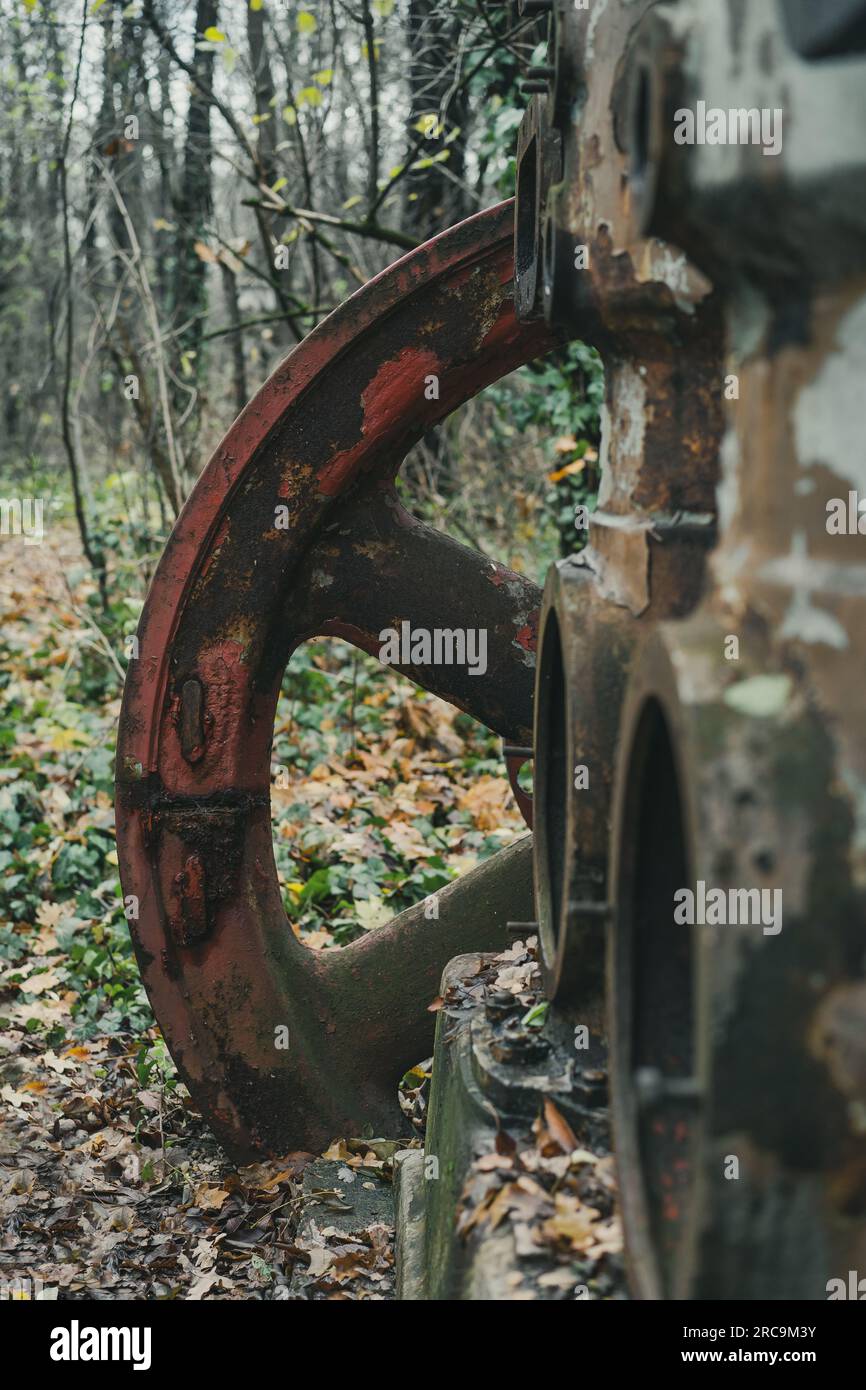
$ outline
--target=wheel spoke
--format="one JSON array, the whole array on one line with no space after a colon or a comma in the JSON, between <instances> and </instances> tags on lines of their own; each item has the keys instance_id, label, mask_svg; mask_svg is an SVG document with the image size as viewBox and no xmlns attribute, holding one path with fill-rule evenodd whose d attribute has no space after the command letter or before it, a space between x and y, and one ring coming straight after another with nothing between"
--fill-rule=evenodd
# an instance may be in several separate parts
<instances>
[{"instance_id":1,"label":"wheel spoke","mask_svg":"<svg viewBox=\"0 0 866 1390\"><path fill-rule=\"evenodd\" d=\"M363 497L354 497L323 533L306 559L300 585L306 602L286 616L299 640L316 635L338 635L381 659L383 633L394 634L394 645L400 659L388 661L419 685L459 707L508 740L526 744L531 738L535 651L541 591L534 583L410 516L391 489L368 488ZM411 660L413 643L421 660Z\"/></svg>"},{"instance_id":2,"label":"wheel spoke","mask_svg":"<svg viewBox=\"0 0 866 1390\"><path fill-rule=\"evenodd\" d=\"M325 952L321 959L328 982L336 1041L353 1056L362 1048L364 1076L383 1088L385 1102L396 1115L395 1086L407 1069L432 1051L435 1014L429 1008L438 992L442 971L450 959L460 953L503 950L508 943L506 927L509 920L524 921L533 918L531 838L528 834L438 892L342 950Z\"/></svg>"},{"instance_id":3,"label":"wheel spoke","mask_svg":"<svg viewBox=\"0 0 866 1390\"><path fill-rule=\"evenodd\" d=\"M471 395L554 344L544 324L519 324L513 309L513 209L505 204L468 220L391 266L318 327L271 377L233 426L205 470L178 520L153 580L139 627L139 659L131 663L117 737L117 842L126 901L134 906L131 928L142 977L179 1071L218 1135L235 1158L321 1145L335 1135L395 1122L394 1079L428 1050L433 1019L427 1008L449 956L500 943L505 914L531 916L528 847L517 848L440 893L438 918L417 907L343 952L312 953L294 938L286 916L274 861L269 796L274 717L287 655L305 634L341 632L378 653L379 633L399 619L430 629L487 628L487 670L474 677L465 667L406 664L407 673L471 712L513 742L529 739L536 591L531 584L407 517L387 495L400 462L415 441ZM315 564L333 581L330 604L316 594Z\"/></svg>"}]
</instances>

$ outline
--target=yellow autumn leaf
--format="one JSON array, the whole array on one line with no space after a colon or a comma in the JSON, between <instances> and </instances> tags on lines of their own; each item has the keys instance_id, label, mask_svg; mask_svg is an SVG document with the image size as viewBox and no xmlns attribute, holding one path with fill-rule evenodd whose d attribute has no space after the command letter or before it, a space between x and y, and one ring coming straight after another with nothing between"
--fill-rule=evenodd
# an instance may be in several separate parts
<instances>
[{"instance_id":1,"label":"yellow autumn leaf","mask_svg":"<svg viewBox=\"0 0 866 1390\"><path fill-rule=\"evenodd\" d=\"M263 7L263 0L250 0L250 9L255 12L260 11Z\"/></svg>"},{"instance_id":2,"label":"yellow autumn leaf","mask_svg":"<svg viewBox=\"0 0 866 1390\"><path fill-rule=\"evenodd\" d=\"M309 105L316 108L322 104L322 92L316 87L311 87L303 88L297 95L297 106Z\"/></svg>"},{"instance_id":3,"label":"yellow autumn leaf","mask_svg":"<svg viewBox=\"0 0 866 1390\"><path fill-rule=\"evenodd\" d=\"M552 483L556 483L560 481L565 477L582 472L585 467L585 459L582 458L574 460L560 468L549 473L548 476L548 481Z\"/></svg>"},{"instance_id":4,"label":"yellow autumn leaf","mask_svg":"<svg viewBox=\"0 0 866 1390\"><path fill-rule=\"evenodd\" d=\"M53 733L50 740L50 746L57 751L66 751L85 746L89 743L88 739L80 730L58 728Z\"/></svg>"},{"instance_id":5,"label":"yellow autumn leaf","mask_svg":"<svg viewBox=\"0 0 866 1390\"><path fill-rule=\"evenodd\" d=\"M322 1155L324 1159L332 1161L349 1161L354 1158L343 1139L336 1139L331 1142L328 1148Z\"/></svg>"},{"instance_id":6,"label":"yellow autumn leaf","mask_svg":"<svg viewBox=\"0 0 866 1390\"><path fill-rule=\"evenodd\" d=\"M314 81L322 87L329 85L333 77L333 68L328 68L317 71L313 75Z\"/></svg>"},{"instance_id":7,"label":"yellow autumn leaf","mask_svg":"<svg viewBox=\"0 0 866 1390\"><path fill-rule=\"evenodd\" d=\"M297 123L297 112L294 106L290 105L286 105L282 111L282 115L283 119L288 125L292 126Z\"/></svg>"},{"instance_id":8,"label":"yellow autumn leaf","mask_svg":"<svg viewBox=\"0 0 866 1390\"><path fill-rule=\"evenodd\" d=\"M299 33L314 33L317 27L317 22L314 16L308 11L301 11L297 17L297 26Z\"/></svg>"},{"instance_id":9,"label":"yellow autumn leaf","mask_svg":"<svg viewBox=\"0 0 866 1390\"><path fill-rule=\"evenodd\" d=\"M221 43L226 41L226 35L220 30L214 26L210 26L204 31L203 38L207 41L217 43Z\"/></svg>"}]
</instances>

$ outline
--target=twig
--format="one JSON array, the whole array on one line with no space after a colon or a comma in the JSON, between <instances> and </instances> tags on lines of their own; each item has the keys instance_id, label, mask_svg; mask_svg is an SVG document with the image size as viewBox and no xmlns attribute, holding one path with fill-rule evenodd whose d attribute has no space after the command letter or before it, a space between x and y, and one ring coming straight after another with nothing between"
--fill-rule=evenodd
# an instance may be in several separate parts
<instances>
[{"instance_id":1,"label":"twig","mask_svg":"<svg viewBox=\"0 0 866 1390\"><path fill-rule=\"evenodd\" d=\"M384 227L375 222L365 220L360 222L342 218L328 213L296 207L280 201L270 202L252 199L244 199L241 204L300 220L327 225L347 232L397 246L407 250L414 250L418 244L416 239L395 229Z\"/></svg>"},{"instance_id":2,"label":"twig","mask_svg":"<svg viewBox=\"0 0 866 1390\"><path fill-rule=\"evenodd\" d=\"M111 173L103 163L102 172L123 221L129 240L132 266L137 273L139 287L155 345L159 344L161 339L159 319L139 241L125 202ZM154 355L155 367L172 480L175 496L171 499L177 513L183 502L183 487L181 481L182 462L179 447L175 439L170 406L165 365L162 354L156 345Z\"/></svg>"},{"instance_id":3,"label":"twig","mask_svg":"<svg viewBox=\"0 0 866 1390\"><path fill-rule=\"evenodd\" d=\"M202 335L202 342L236 332L265 323L278 321L285 322L285 316L281 313L265 315L247 320L234 325L228 325ZM312 306L308 309L298 310L296 315L298 318L315 317L332 312L335 306Z\"/></svg>"}]
</instances>

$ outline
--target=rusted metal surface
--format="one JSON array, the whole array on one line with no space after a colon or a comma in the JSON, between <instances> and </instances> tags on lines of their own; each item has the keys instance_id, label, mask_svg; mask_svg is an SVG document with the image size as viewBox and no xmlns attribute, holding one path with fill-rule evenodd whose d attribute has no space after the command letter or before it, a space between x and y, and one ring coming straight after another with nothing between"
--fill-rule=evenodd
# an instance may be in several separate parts
<instances>
[{"instance_id":1,"label":"rusted metal surface","mask_svg":"<svg viewBox=\"0 0 866 1390\"><path fill-rule=\"evenodd\" d=\"M866 1019L863 978L866 937L866 740L863 713L866 637L866 527L858 523L866 486L863 366L866 357L866 83L863 62L821 63L820 53L859 53L862 5L804 7L683 0L671 6L598 0L583 11L554 0L550 64L557 76L526 124L559 132L563 176L542 196L535 247L518 254L518 268L536 262L534 311L597 344L605 361L609 418L603 489L586 552L551 575L543 607L535 743L536 874L548 989L580 1018L611 1035L616 1146L633 1289L640 1297L826 1299L829 1280L866 1266ZM675 111L708 107L780 111L785 134L775 155L755 146L674 141ZM674 893L701 883L726 893L780 892L783 925L674 923ZM610 984L606 1010L601 997L605 934ZM587 764L587 788L572 788L573 764Z\"/></svg>"},{"instance_id":2,"label":"rusted metal surface","mask_svg":"<svg viewBox=\"0 0 866 1390\"><path fill-rule=\"evenodd\" d=\"M716 489L722 420L722 319L717 294L680 251L645 235L635 204L634 180L625 138L633 102L625 61L647 5L616 2L580 12L562 3L555 4L548 62L553 73L547 94L534 96L522 128L518 160L532 159L533 144L546 149L547 187L535 188L532 215L516 216L517 301L527 316L541 315L600 349L605 365L606 415L601 493L590 523L587 549L556 567L549 576L541 622L549 637L536 700L536 878L545 982L551 997L573 1003L579 997L585 1020L604 1032L603 987L611 800L620 713L630 662L641 635L661 619L688 614L700 598L708 553L716 538Z\"/></svg>"},{"instance_id":3,"label":"rusted metal surface","mask_svg":"<svg viewBox=\"0 0 866 1390\"><path fill-rule=\"evenodd\" d=\"M503 747L503 754L511 788L528 828L533 829L533 799L531 794L526 792L520 783L519 778L524 768L532 765L533 748L506 743Z\"/></svg>"},{"instance_id":4,"label":"rusted metal surface","mask_svg":"<svg viewBox=\"0 0 866 1390\"><path fill-rule=\"evenodd\" d=\"M418 906L344 951L314 954L294 939L282 905L272 851L269 800L271 739L282 673L293 649L309 635L338 634L373 652L385 627L487 627L487 669L474 675L455 666L403 667L415 680L473 713L507 740L529 740L538 590L529 582L416 522L398 503L392 481L409 446L465 399L553 344L546 326L516 321L512 295L512 205L504 204L461 224L392 266L334 313L287 358L237 420L202 475L175 528L148 595L139 630L139 660L130 667L120 724L117 761L118 846L124 892L138 899L139 917L131 925L143 979L173 1056L196 1101L234 1157L320 1146L336 1134L396 1128L396 1083L405 1068L429 1051L434 1017L426 1011L446 960L458 951L499 945L507 917L532 915L528 843L517 845L439 894L437 919Z\"/></svg>"},{"instance_id":5,"label":"rusted metal surface","mask_svg":"<svg viewBox=\"0 0 866 1390\"><path fill-rule=\"evenodd\" d=\"M437 922L417 908L344 952L315 957L291 937L279 898L270 840L268 759L279 680L292 647L309 635L336 634L376 652L383 627L486 628L490 655L484 673L401 662L404 671L502 734L512 785L533 750L536 904L545 984L558 1018L587 1026L596 1052L611 1044L615 1138L632 1287L639 1298L826 1298L829 1280L866 1267L866 743L863 715L866 631L866 395L866 113L861 4L745 6L741 0L593 0L522 6L550 16L550 50L520 136L514 257L510 207L477 217L398 263L317 330L278 371L230 432L180 520L150 595L124 706L119 761L118 833L125 892L140 897L137 950L156 1011L188 1084L236 1155L317 1143L359 1125L391 1126L395 1078L430 1046L426 1006L449 954L496 945L508 919L534 920L527 887L528 841L443 892ZM551 571L542 603L534 586L415 521L398 503L392 481L407 447L457 403L551 344L553 332L583 338L603 354L606 398L601 490L585 549ZM782 112L780 148L674 141L675 113L700 106ZM780 894L780 922L676 923L675 895L701 886L725 895ZM274 1049L275 1028L289 1027L289 1051ZM436 401L422 390L431 373L441 382Z\"/></svg>"}]
</instances>

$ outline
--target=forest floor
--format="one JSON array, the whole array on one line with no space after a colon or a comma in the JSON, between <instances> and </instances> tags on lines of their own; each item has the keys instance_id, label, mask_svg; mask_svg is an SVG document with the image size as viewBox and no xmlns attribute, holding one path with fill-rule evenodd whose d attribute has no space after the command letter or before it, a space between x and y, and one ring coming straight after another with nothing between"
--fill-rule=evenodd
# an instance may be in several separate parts
<instances>
[{"instance_id":1,"label":"forest floor","mask_svg":"<svg viewBox=\"0 0 866 1390\"><path fill-rule=\"evenodd\" d=\"M180 1083L141 989L124 918L114 839L112 757L125 659L94 619L93 588L72 533L54 532L51 546L0 545L0 747L0 903L0 1280L20 1296L66 1299L285 1298L296 1270L305 1271L306 1297L382 1299L393 1291L393 1232L381 1221L344 1237L318 1234L316 1250L295 1243L305 1192L306 1153L238 1169L227 1160ZM524 829L501 766L497 741L461 714L338 644L316 644L296 654L287 677L275 727L273 800L276 860L292 930L313 949L338 949L506 844ZM394 1144L336 1136L324 1157L340 1161L338 1205L352 1183L389 1182ZM142 598L133 581L120 601L132 632ZM411 1108L427 1084L423 1067L407 1079L405 1105Z\"/></svg>"}]
</instances>

